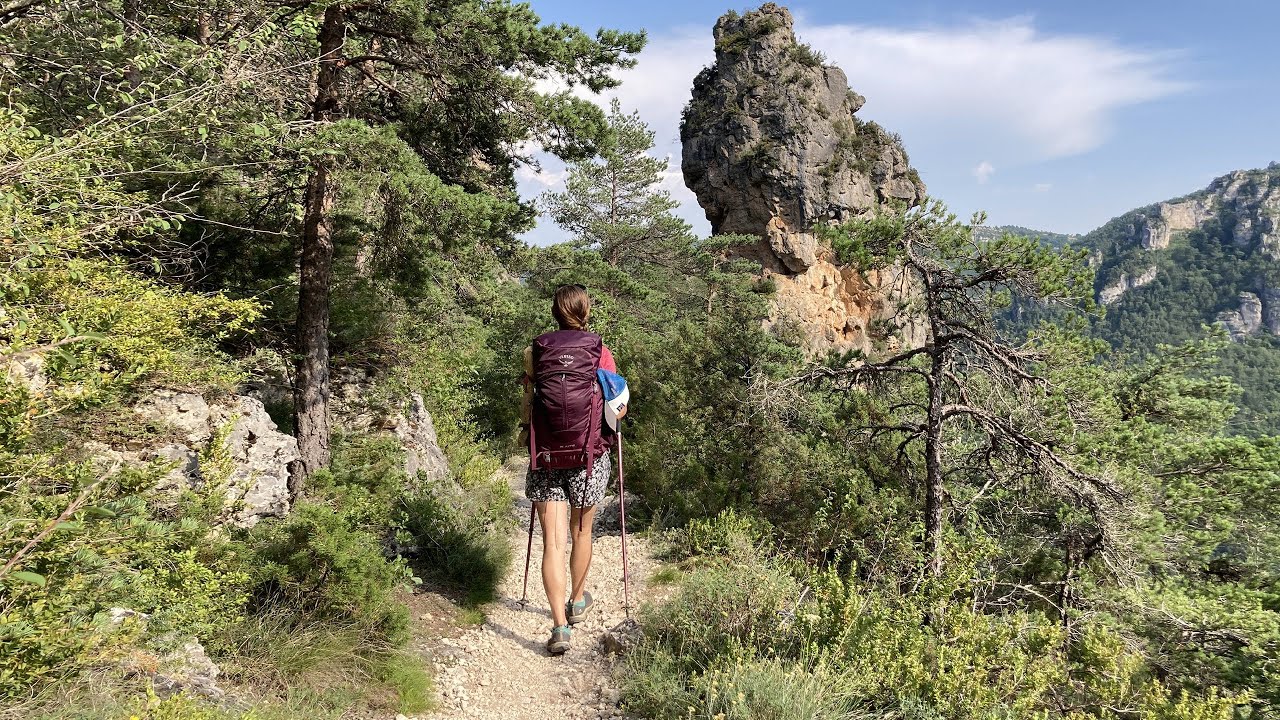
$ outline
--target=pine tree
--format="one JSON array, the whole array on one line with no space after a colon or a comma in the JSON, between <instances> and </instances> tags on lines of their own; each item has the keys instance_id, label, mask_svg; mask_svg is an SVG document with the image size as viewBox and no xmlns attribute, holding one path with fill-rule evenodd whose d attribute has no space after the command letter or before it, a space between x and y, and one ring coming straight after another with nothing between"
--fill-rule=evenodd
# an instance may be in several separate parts
<instances>
[{"instance_id":1,"label":"pine tree","mask_svg":"<svg viewBox=\"0 0 1280 720\"><path fill-rule=\"evenodd\" d=\"M1074 255L1063 256L1027 238L1008 235L989 241L974 241L971 226L960 224L936 201L906 212L888 212L852 222L829 234L840 258L867 267L900 266L905 285L914 289L912 299L902 304L890 330L901 331L912 325L924 326L924 343L882 358L869 359L858 354L809 374L808 379L833 378L847 386L882 392L887 404L879 419L865 428L873 438L884 436L896 438L900 457L908 457L907 448L918 447L923 465L923 544L928 576L942 575L944 514L948 483L969 479L981 485L1010 474L1036 478L1054 493L1071 497L1106 526L1114 526L1113 508L1123 497L1122 489L1104 477L1079 470L1072 458L1059 451L1056 424L1037 412L1056 391L1044 377L1045 351L1003 337L995 322L995 312L1008 305L1013 294L1042 303L1090 305L1091 276Z\"/></svg>"},{"instance_id":2,"label":"pine tree","mask_svg":"<svg viewBox=\"0 0 1280 720\"><path fill-rule=\"evenodd\" d=\"M611 265L620 266L667 261L689 246L691 227L671 212L679 205L661 185L669 166L668 160L649 155L654 145L654 134L641 120L637 112L623 114L618 99L613 99L608 120L611 138L601 149L599 158L580 161L571 165L564 192L544 194L542 202L555 222L572 234L578 246L596 249Z\"/></svg>"}]
</instances>

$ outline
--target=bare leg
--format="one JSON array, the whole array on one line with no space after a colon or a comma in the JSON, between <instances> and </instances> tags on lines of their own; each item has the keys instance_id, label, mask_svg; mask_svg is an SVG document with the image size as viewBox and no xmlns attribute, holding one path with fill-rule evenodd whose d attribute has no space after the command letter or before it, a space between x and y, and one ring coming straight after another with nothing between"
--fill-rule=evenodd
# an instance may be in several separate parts
<instances>
[{"instance_id":1,"label":"bare leg","mask_svg":"<svg viewBox=\"0 0 1280 720\"><path fill-rule=\"evenodd\" d=\"M541 523L543 543L542 576L555 627L567 624L565 609L565 577L564 554L566 537L565 516L566 502L562 501L535 503Z\"/></svg>"},{"instance_id":2,"label":"bare leg","mask_svg":"<svg viewBox=\"0 0 1280 720\"><path fill-rule=\"evenodd\" d=\"M572 576L572 590L571 601L577 602L582 600L587 575L592 558L592 527L596 506L583 508L571 508L570 528L573 538L570 560L570 568Z\"/></svg>"}]
</instances>

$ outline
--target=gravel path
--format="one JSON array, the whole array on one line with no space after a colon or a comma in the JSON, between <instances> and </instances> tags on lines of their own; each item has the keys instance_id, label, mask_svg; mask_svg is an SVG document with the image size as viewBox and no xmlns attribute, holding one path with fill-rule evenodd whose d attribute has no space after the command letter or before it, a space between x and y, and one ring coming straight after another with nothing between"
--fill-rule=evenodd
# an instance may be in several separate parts
<instances>
[{"instance_id":1,"label":"gravel path","mask_svg":"<svg viewBox=\"0 0 1280 720\"><path fill-rule=\"evenodd\" d=\"M499 600L483 608L487 620L455 637L442 637L433 650L439 697L439 716L504 720L558 718L621 718L617 692L611 677L611 657L602 647L602 636L625 619L620 534L607 528L610 516L616 517L616 498L610 497L597 513L594 554L587 585L597 603L586 621L574 626L571 651L556 658L544 649L552 623L541 581L541 534L535 527L527 608L519 606L530 504L523 494L523 470L509 466L506 471L516 499L514 511L521 520L520 529L510 537L515 556L513 567L499 587ZM638 606L654 564L646 542L634 534L628 534L631 603Z\"/></svg>"}]
</instances>

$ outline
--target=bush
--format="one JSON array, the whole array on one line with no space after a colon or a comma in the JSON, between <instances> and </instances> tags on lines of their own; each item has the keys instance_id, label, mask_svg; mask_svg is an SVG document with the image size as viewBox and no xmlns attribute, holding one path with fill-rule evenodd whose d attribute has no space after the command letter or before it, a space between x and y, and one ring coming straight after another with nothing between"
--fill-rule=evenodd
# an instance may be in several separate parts
<instances>
[{"instance_id":1,"label":"bush","mask_svg":"<svg viewBox=\"0 0 1280 720\"><path fill-rule=\"evenodd\" d=\"M224 709L202 700L179 694L163 698L149 691L146 698L135 702L111 720L263 720L259 714L252 710L242 712Z\"/></svg>"},{"instance_id":2,"label":"bush","mask_svg":"<svg viewBox=\"0 0 1280 720\"><path fill-rule=\"evenodd\" d=\"M382 657L375 667L374 677L396 692L397 710L402 713L417 713L432 709L434 686L431 676L424 667L422 658L404 653L388 653Z\"/></svg>"},{"instance_id":3,"label":"bush","mask_svg":"<svg viewBox=\"0 0 1280 720\"><path fill-rule=\"evenodd\" d=\"M645 635L639 647L626 657L620 673L627 710L649 717L742 718L823 718L894 717L922 720L1035 717L1054 712L1075 720L1091 717L1120 718L1109 707L1137 708L1140 717L1216 720L1232 717L1233 704L1249 701L1248 695L1225 696L1212 689L1203 694L1177 692L1149 675L1142 656L1128 648L1121 638L1095 624L1084 624L1069 659L1059 619L1033 609L992 615L976 611L955 578L943 578L948 588L927 587L908 594L890 593L833 570L806 575L808 587L749 550L726 564L703 565L687 577L673 600L641 611ZM749 524L727 512L712 521L692 523L686 533L705 541L695 544L714 555L741 545ZM932 622L922 622L928 609Z\"/></svg>"},{"instance_id":4,"label":"bush","mask_svg":"<svg viewBox=\"0 0 1280 720\"><path fill-rule=\"evenodd\" d=\"M305 501L297 504L289 518L276 523L264 523L254 529L248 540L257 570L257 588L254 594L255 611L284 610L297 613L300 620L320 621L360 619L376 630L377 635L393 644L407 639L408 625L407 609L392 596L396 587L411 580L412 576L403 560L386 558L381 538L357 522L364 512L360 503L340 509L329 503Z\"/></svg>"},{"instance_id":5,"label":"bush","mask_svg":"<svg viewBox=\"0 0 1280 720\"><path fill-rule=\"evenodd\" d=\"M686 707L705 705L707 688L698 679L712 667L774 655L788 655L796 649L794 633L781 622L793 609L799 587L792 578L769 563L757 559L738 564L700 569L691 574L673 598L659 606L646 606L639 615L646 634L640 648L627 656L622 669L624 697L628 707L650 717L684 717Z\"/></svg>"},{"instance_id":6,"label":"bush","mask_svg":"<svg viewBox=\"0 0 1280 720\"><path fill-rule=\"evenodd\" d=\"M749 560L757 556L759 547L767 530L767 524L729 508L710 519L696 519L689 522L684 528L673 531L668 538L667 553L676 558L698 557Z\"/></svg>"},{"instance_id":7,"label":"bush","mask_svg":"<svg viewBox=\"0 0 1280 720\"><path fill-rule=\"evenodd\" d=\"M404 529L417 546L416 563L423 573L452 584L466 592L469 603L478 604L495 599L498 585L512 563L512 552L506 536L511 525L509 489L499 480L475 485L464 494L447 501L440 496L441 491L428 487L406 499L404 503L405 522Z\"/></svg>"},{"instance_id":8,"label":"bush","mask_svg":"<svg viewBox=\"0 0 1280 720\"><path fill-rule=\"evenodd\" d=\"M701 692L707 717L728 720L851 720L861 716L840 678L823 667L807 669L801 664L771 658L728 664L714 668L699 679L697 684Z\"/></svg>"},{"instance_id":9,"label":"bush","mask_svg":"<svg viewBox=\"0 0 1280 720\"><path fill-rule=\"evenodd\" d=\"M179 512L180 520L158 519L143 491L153 486L160 474L157 468L125 469L93 485L93 464L61 462L42 465L43 476L28 476L29 482L0 500L0 511L15 520L0 526L0 556L7 557L46 527L57 528L22 559L17 571L0 580L0 697L19 695L92 665L113 644L130 636L107 621L106 610L117 605L150 615L148 630L206 636L234 627L241 617L249 584L233 543L211 532L210 526ZM215 489L191 497L188 501L208 506ZM55 526L52 522L79 498L80 507Z\"/></svg>"},{"instance_id":10,"label":"bush","mask_svg":"<svg viewBox=\"0 0 1280 720\"><path fill-rule=\"evenodd\" d=\"M837 590L819 585L815 588L816 599L797 616L798 632L809 641L809 652L820 655L841 670L841 689L860 701L887 710L909 708L947 718L992 717L1029 717L1042 708L1048 691L1064 681L1060 626L1036 611L992 616L974 612L965 600L946 604L941 629L921 622L925 610L932 604L925 595L893 597L854 585Z\"/></svg>"}]
</instances>

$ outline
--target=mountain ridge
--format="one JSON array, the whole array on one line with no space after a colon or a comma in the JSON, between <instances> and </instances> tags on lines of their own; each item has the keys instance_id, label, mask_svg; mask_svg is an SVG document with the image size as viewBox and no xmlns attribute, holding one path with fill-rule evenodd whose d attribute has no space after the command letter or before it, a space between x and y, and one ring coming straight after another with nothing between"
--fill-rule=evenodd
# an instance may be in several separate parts
<instances>
[{"instance_id":1,"label":"mountain ridge","mask_svg":"<svg viewBox=\"0 0 1280 720\"><path fill-rule=\"evenodd\" d=\"M1231 377L1243 390L1236 427L1245 434L1280 431L1280 388L1273 378L1280 375L1280 163L1273 162L1265 167L1228 172L1197 191L1130 210L1070 242L1070 247L1087 250L1087 262L1096 270L1095 299L1106 308L1106 314L1092 323L1092 334L1107 341L1116 352L1144 355L1155 352L1160 345L1178 345L1205 337L1204 327L1222 327L1231 341L1220 350L1218 371ZM1045 317L1040 311L1017 305L1014 320L1023 325Z\"/></svg>"}]
</instances>

